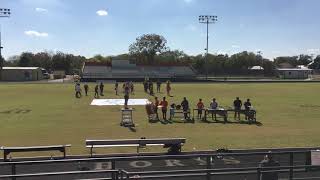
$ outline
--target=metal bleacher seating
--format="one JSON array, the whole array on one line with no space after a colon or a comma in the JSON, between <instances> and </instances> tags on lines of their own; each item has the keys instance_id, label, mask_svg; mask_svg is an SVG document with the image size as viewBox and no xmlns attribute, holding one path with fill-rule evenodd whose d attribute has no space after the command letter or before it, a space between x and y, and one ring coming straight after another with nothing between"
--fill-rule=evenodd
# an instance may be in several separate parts
<instances>
[{"instance_id":1,"label":"metal bleacher seating","mask_svg":"<svg viewBox=\"0 0 320 180\"><path fill-rule=\"evenodd\" d=\"M111 67L105 66L84 66L83 71L83 78L106 78L111 77L112 73L111 71Z\"/></svg>"},{"instance_id":2,"label":"metal bleacher seating","mask_svg":"<svg viewBox=\"0 0 320 180\"><path fill-rule=\"evenodd\" d=\"M155 65L137 65L127 60L116 60L112 61L112 65L94 64L84 65L83 70L83 78L88 79L96 79L119 78L125 78L129 77L134 78L142 78L146 77L155 78L161 78L184 77L193 77L196 75L192 69L192 68L188 66L174 65L163 66L163 65L159 66Z\"/></svg>"}]
</instances>

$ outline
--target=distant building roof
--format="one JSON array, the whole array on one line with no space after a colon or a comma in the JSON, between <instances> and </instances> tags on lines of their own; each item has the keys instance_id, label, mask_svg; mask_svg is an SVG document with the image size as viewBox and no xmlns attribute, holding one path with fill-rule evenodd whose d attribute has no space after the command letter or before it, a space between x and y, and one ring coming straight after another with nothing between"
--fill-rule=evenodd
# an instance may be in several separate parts
<instances>
[{"instance_id":1,"label":"distant building roof","mask_svg":"<svg viewBox=\"0 0 320 180\"><path fill-rule=\"evenodd\" d=\"M106 66L111 67L112 66L111 62L85 62L85 66Z\"/></svg>"},{"instance_id":2,"label":"distant building roof","mask_svg":"<svg viewBox=\"0 0 320 180\"><path fill-rule=\"evenodd\" d=\"M248 69L252 70L264 70L264 68L260 66L254 66Z\"/></svg>"},{"instance_id":3,"label":"distant building roof","mask_svg":"<svg viewBox=\"0 0 320 180\"><path fill-rule=\"evenodd\" d=\"M4 70L35 70L41 68L39 67L3 67Z\"/></svg>"},{"instance_id":4,"label":"distant building roof","mask_svg":"<svg viewBox=\"0 0 320 180\"><path fill-rule=\"evenodd\" d=\"M299 68L279 68L276 70L281 71L312 71L312 69L304 68L303 69Z\"/></svg>"},{"instance_id":5,"label":"distant building roof","mask_svg":"<svg viewBox=\"0 0 320 180\"><path fill-rule=\"evenodd\" d=\"M289 63L285 62L283 63L281 63L277 65L279 68L294 68L294 66Z\"/></svg>"}]
</instances>

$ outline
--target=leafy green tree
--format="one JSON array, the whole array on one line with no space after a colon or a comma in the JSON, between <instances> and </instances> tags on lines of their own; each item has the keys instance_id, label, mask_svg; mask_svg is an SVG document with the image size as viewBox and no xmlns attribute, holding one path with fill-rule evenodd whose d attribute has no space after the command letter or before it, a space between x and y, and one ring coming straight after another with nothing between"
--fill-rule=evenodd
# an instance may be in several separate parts
<instances>
[{"instance_id":1,"label":"leafy green tree","mask_svg":"<svg viewBox=\"0 0 320 180\"><path fill-rule=\"evenodd\" d=\"M67 55L61 52L57 52L57 53L53 55L52 60L52 69L55 70L63 70L67 72L68 73L72 72L71 71L71 65L70 56L67 57Z\"/></svg>"},{"instance_id":2,"label":"leafy green tree","mask_svg":"<svg viewBox=\"0 0 320 180\"><path fill-rule=\"evenodd\" d=\"M315 69L319 70L320 68L320 55L318 55L314 60L314 61L309 67L309 68L314 69Z\"/></svg>"},{"instance_id":3,"label":"leafy green tree","mask_svg":"<svg viewBox=\"0 0 320 180\"><path fill-rule=\"evenodd\" d=\"M154 61L154 57L155 57L157 53L161 53L167 51L168 49L166 45L167 41L163 36L155 34L144 34L136 39L136 42L135 42L129 46L129 54L135 57L141 57L141 55L147 57L147 60L151 63L155 62Z\"/></svg>"},{"instance_id":4,"label":"leafy green tree","mask_svg":"<svg viewBox=\"0 0 320 180\"><path fill-rule=\"evenodd\" d=\"M33 58L34 57L33 53L29 52L24 52L20 55L20 59L18 63L18 66L25 67L27 67L32 66Z\"/></svg>"},{"instance_id":5,"label":"leafy green tree","mask_svg":"<svg viewBox=\"0 0 320 180\"><path fill-rule=\"evenodd\" d=\"M294 67L297 67L295 66L299 65L298 58L298 56L287 56L283 57L278 57L274 59L274 62L277 67L280 64L284 63L288 63Z\"/></svg>"},{"instance_id":6,"label":"leafy green tree","mask_svg":"<svg viewBox=\"0 0 320 180\"><path fill-rule=\"evenodd\" d=\"M7 58L8 59L4 61L4 66L11 67L19 66L18 65L20 58L20 56L14 55L16 56L11 56Z\"/></svg>"},{"instance_id":7,"label":"leafy green tree","mask_svg":"<svg viewBox=\"0 0 320 180\"><path fill-rule=\"evenodd\" d=\"M298 64L301 65L305 65L305 66L312 62L312 57L310 55L306 55L303 54L299 55Z\"/></svg>"}]
</instances>

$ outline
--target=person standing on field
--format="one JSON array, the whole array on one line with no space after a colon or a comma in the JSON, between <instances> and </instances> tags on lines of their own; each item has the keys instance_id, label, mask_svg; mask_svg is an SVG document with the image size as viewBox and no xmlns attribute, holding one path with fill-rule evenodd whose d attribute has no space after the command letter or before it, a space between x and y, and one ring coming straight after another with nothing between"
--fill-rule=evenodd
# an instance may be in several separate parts
<instances>
[{"instance_id":1,"label":"person standing on field","mask_svg":"<svg viewBox=\"0 0 320 180\"><path fill-rule=\"evenodd\" d=\"M158 78L156 85L157 83L157 93L160 93L161 89L161 82Z\"/></svg>"},{"instance_id":2,"label":"person standing on field","mask_svg":"<svg viewBox=\"0 0 320 180\"><path fill-rule=\"evenodd\" d=\"M154 106L154 111L156 115L157 120L159 120L158 111L158 107L160 103L157 96L156 98L155 96L155 103L154 101L155 108Z\"/></svg>"},{"instance_id":3,"label":"person standing on field","mask_svg":"<svg viewBox=\"0 0 320 180\"><path fill-rule=\"evenodd\" d=\"M251 99L246 99L248 100L244 103L245 111L245 120L250 120L250 117L247 115L250 113L251 105L252 107L250 100Z\"/></svg>"},{"instance_id":4,"label":"person standing on field","mask_svg":"<svg viewBox=\"0 0 320 180\"><path fill-rule=\"evenodd\" d=\"M189 119L188 115L189 107L189 103L186 98L187 97L184 97L182 103L181 101L181 105L183 110L184 118L184 120L188 120Z\"/></svg>"},{"instance_id":5,"label":"person standing on field","mask_svg":"<svg viewBox=\"0 0 320 180\"><path fill-rule=\"evenodd\" d=\"M234 103L234 112L235 110L234 118L235 120L238 116L238 120L240 120L240 113L242 105L242 101L238 98L240 97L236 97L236 101L235 99L233 105Z\"/></svg>"},{"instance_id":6,"label":"person standing on field","mask_svg":"<svg viewBox=\"0 0 320 180\"><path fill-rule=\"evenodd\" d=\"M125 85L124 96L124 101L125 99L124 108L127 109L128 107L128 103L130 91L130 89L128 85L126 87Z\"/></svg>"},{"instance_id":7,"label":"person standing on field","mask_svg":"<svg viewBox=\"0 0 320 180\"><path fill-rule=\"evenodd\" d=\"M163 99L160 103L159 105L162 106L162 110L163 120L167 120L166 116L167 118L167 114L168 102L166 101L166 97L163 97Z\"/></svg>"},{"instance_id":8,"label":"person standing on field","mask_svg":"<svg viewBox=\"0 0 320 180\"><path fill-rule=\"evenodd\" d=\"M81 88L80 83L77 83L75 86L75 91L76 93L75 94L76 98L81 98Z\"/></svg>"},{"instance_id":9,"label":"person standing on field","mask_svg":"<svg viewBox=\"0 0 320 180\"><path fill-rule=\"evenodd\" d=\"M98 83L95 87L95 93L94 97L97 98L99 98L99 86Z\"/></svg>"},{"instance_id":10,"label":"person standing on field","mask_svg":"<svg viewBox=\"0 0 320 180\"><path fill-rule=\"evenodd\" d=\"M104 92L104 85L102 81L100 84L100 88L99 86L100 90L100 95L103 96L104 96L103 90Z\"/></svg>"},{"instance_id":11,"label":"person standing on field","mask_svg":"<svg viewBox=\"0 0 320 180\"><path fill-rule=\"evenodd\" d=\"M115 90L117 96L118 94L118 87L119 85L117 81L116 81L115 86Z\"/></svg>"},{"instance_id":12,"label":"person standing on field","mask_svg":"<svg viewBox=\"0 0 320 180\"><path fill-rule=\"evenodd\" d=\"M85 94L87 97L88 95L89 87L87 83L86 82L84 86Z\"/></svg>"},{"instance_id":13,"label":"person standing on field","mask_svg":"<svg viewBox=\"0 0 320 180\"><path fill-rule=\"evenodd\" d=\"M201 119L202 117L202 112L204 109L204 103L203 103L201 98L200 97L198 104L197 102L198 115L198 119Z\"/></svg>"},{"instance_id":14,"label":"person standing on field","mask_svg":"<svg viewBox=\"0 0 320 180\"><path fill-rule=\"evenodd\" d=\"M168 96L172 96L170 94L171 88L171 84L169 80L168 80L166 84L167 97Z\"/></svg>"}]
</instances>

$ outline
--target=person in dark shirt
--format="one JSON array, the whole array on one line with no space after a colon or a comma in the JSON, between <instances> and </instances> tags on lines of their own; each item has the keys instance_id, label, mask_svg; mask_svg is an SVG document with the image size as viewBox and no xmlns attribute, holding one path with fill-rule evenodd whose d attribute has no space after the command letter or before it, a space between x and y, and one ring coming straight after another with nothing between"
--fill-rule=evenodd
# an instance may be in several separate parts
<instances>
[{"instance_id":1,"label":"person in dark shirt","mask_svg":"<svg viewBox=\"0 0 320 180\"><path fill-rule=\"evenodd\" d=\"M251 108L251 104L250 99L246 99L248 100L244 103L245 110L246 110L245 114L245 118L247 121L249 117L248 116L249 112Z\"/></svg>"},{"instance_id":2,"label":"person in dark shirt","mask_svg":"<svg viewBox=\"0 0 320 180\"><path fill-rule=\"evenodd\" d=\"M280 166L279 162L278 162L274 160L273 159L271 153L267 155L266 155L262 161L261 161L259 166L263 168L264 167L278 167ZM269 169L271 170L266 169L265 171L270 171L268 172L262 172L260 178L260 180L278 180L278 172L275 171L278 169ZM264 171L263 169L262 171Z\"/></svg>"},{"instance_id":3,"label":"person in dark shirt","mask_svg":"<svg viewBox=\"0 0 320 180\"><path fill-rule=\"evenodd\" d=\"M128 103L130 90L129 86L125 86L124 95L124 99L125 101L124 106L126 110L128 107Z\"/></svg>"},{"instance_id":4,"label":"person in dark shirt","mask_svg":"<svg viewBox=\"0 0 320 180\"><path fill-rule=\"evenodd\" d=\"M89 87L87 83L84 85L84 88L86 96L88 96L88 93Z\"/></svg>"},{"instance_id":5,"label":"person in dark shirt","mask_svg":"<svg viewBox=\"0 0 320 180\"><path fill-rule=\"evenodd\" d=\"M145 93L147 93L148 89L148 82L145 80L143 83Z\"/></svg>"},{"instance_id":6,"label":"person in dark shirt","mask_svg":"<svg viewBox=\"0 0 320 180\"><path fill-rule=\"evenodd\" d=\"M129 83L130 89L131 94L134 94L134 85L132 81Z\"/></svg>"},{"instance_id":7,"label":"person in dark shirt","mask_svg":"<svg viewBox=\"0 0 320 180\"><path fill-rule=\"evenodd\" d=\"M185 120L189 119L188 115L189 107L189 103L186 98L187 97L184 97L182 102L181 103L182 108L183 110L184 118Z\"/></svg>"},{"instance_id":8,"label":"person in dark shirt","mask_svg":"<svg viewBox=\"0 0 320 180\"><path fill-rule=\"evenodd\" d=\"M244 103L244 106L246 110L250 110L251 106L251 104L250 99L246 99L248 100Z\"/></svg>"},{"instance_id":9,"label":"person in dark shirt","mask_svg":"<svg viewBox=\"0 0 320 180\"><path fill-rule=\"evenodd\" d=\"M157 83L157 93L160 93L161 87L161 82L158 78Z\"/></svg>"},{"instance_id":10,"label":"person in dark shirt","mask_svg":"<svg viewBox=\"0 0 320 180\"><path fill-rule=\"evenodd\" d=\"M153 82L151 80L149 83L149 91L151 96L155 95L154 94Z\"/></svg>"},{"instance_id":11,"label":"person in dark shirt","mask_svg":"<svg viewBox=\"0 0 320 180\"><path fill-rule=\"evenodd\" d=\"M234 111L235 111L234 118L235 120L238 116L238 120L240 120L240 113L242 105L242 101L238 98L240 97L236 97L236 101L235 99L233 103L234 107Z\"/></svg>"},{"instance_id":12,"label":"person in dark shirt","mask_svg":"<svg viewBox=\"0 0 320 180\"><path fill-rule=\"evenodd\" d=\"M99 85L96 85L95 88L95 93L94 97L97 98L99 98L99 91L98 93L99 89Z\"/></svg>"},{"instance_id":13,"label":"person in dark shirt","mask_svg":"<svg viewBox=\"0 0 320 180\"><path fill-rule=\"evenodd\" d=\"M100 84L100 88L99 86L100 90L100 95L103 96L105 95L103 93L104 89L104 85L102 81Z\"/></svg>"},{"instance_id":14,"label":"person in dark shirt","mask_svg":"<svg viewBox=\"0 0 320 180\"><path fill-rule=\"evenodd\" d=\"M117 81L115 84L115 90L117 96L118 94L118 89L119 85Z\"/></svg>"},{"instance_id":15,"label":"person in dark shirt","mask_svg":"<svg viewBox=\"0 0 320 180\"><path fill-rule=\"evenodd\" d=\"M154 106L154 111L156 115L156 117L159 121L158 111L158 107L160 103L157 96L156 98L155 96L155 103L154 101L155 108Z\"/></svg>"}]
</instances>

